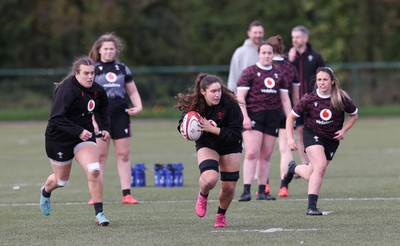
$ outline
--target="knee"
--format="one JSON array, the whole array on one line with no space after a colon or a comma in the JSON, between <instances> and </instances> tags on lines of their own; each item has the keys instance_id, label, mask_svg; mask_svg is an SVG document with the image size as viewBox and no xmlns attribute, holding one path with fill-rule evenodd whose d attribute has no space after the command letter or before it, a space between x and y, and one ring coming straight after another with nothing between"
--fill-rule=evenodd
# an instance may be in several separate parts
<instances>
[{"instance_id":1,"label":"knee","mask_svg":"<svg viewBox=\"0 0 400 246\"><path fill-rule=\"evenodd\" d=\"M250 160L254 160L259 158L260 153L257 151L253 151L251 150L247 151L246 149L246 153L245 155L246 159Z\"/></svg>"},{"instance_id":2,"label":"knee","mask_svg":"<svg viewBox=\"0 0 400 246\"><path fill-rule=\"evenodd\" d=\"M99 162L101 163L105 163L105 161L106 161L108 157L108 153L100 153L99 156Z\"/></svg>"},{"instance_id":3,"label":"knee","mask_svg":"<svg viewBox=\"0 0 400 246\"><path fill-rule=\"evenodd\" d=\"M100 174L100 163L98 162L95 162L87 164L88 176L89 179L94 181L99 178Z\"/></svg>"},{"instance_id":4,"label":"knee","mask_svg":"<svg viewBox=\"0 0 400 246\"><path fill-rule=\"evenodd\" d=\"M202 161L199 165L199 169L200 171L202 184L206 186L211 189L212 188L213 188L218 181L219 171L219 165L218 161L210 159L209 159Z\"/></svg>"},{"instance_id":5,"label":"knee","mask_svg":"<svg viewBox=\"0 0 400 246\"><path fill-rule=\"evenodd\" d=\"M328 164L327 161L323 161L325 162L318 163L318 165L312 165L314 166L312 172L314 174L320 177L323 177L326 171L327 165Z\"/></svg>"},{"instance_id":6,"label":"knee","mask_svg":"<svg viewBox=\"0 0 400 246\"><path fill-rule=\"evenodd\" d=\"M116 153L118 159L124 162L125 162L129 161L129 156L130 154L129 150L127 151L118 151L117 154Z\"/></svg>"}]
</instances>

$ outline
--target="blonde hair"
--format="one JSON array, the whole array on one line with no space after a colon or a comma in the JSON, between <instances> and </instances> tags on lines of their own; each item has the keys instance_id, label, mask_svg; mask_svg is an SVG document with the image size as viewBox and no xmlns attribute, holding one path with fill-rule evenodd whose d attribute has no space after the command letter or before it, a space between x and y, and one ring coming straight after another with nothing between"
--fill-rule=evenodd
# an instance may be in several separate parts
<instances>
[{"instance_id":1,"label":"blonde hair","mask_svg":"<svg viewBox=\"0 0 400 246\"><path fill-rule=\"evenodd\" d=\"M104 42L113 42L116 48L116 59L123 50L124 48L124 42L120 37L116 36L113 32L109 32L109 33L104 34L98 38L92 46L92 47L89 53L89 57L93 59L95 62L99 62L101 59L101 55L100 57L99 51Z\"/></svg>"},{"instance_id":2,"label":"blonde hair","mask_svg":"<svg viewBox=\"0 0 400 246\"><path fill-rule=\"evenodd\" d=\"M340 82L338 78L336 76L331 68L327 67L319 67L316 72L317 75L320 72L326 72L330 77L333 82L331 94L331 103L334 109L341 111L345 111L345 106L344 101L351 101L351 99L347 92L341 89ZM317 87L317 83L315 83L316 88Z\"/></svg>"}]
</instances>

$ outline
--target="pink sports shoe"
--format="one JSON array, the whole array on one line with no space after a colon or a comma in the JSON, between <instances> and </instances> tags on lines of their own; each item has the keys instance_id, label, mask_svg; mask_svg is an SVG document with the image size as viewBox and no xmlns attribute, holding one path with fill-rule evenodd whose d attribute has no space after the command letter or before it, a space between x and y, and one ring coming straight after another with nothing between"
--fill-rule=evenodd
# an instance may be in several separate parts
<instances>
[{"instance_id":1,"label":"pink sports shoe","mask_svg":"<svg viewBox=\"0 0 400 246\"><path fill-rule=\"evenodd\" d=\"M217 214L216 217L216 221L214 225L214 227L219 228L225 228L226 226L226 216L222 214Z\"/></svg>"},{"instance_id":2,"label":"pink sports shoe","mask_svg":"<svg viewBox=\"0 0 400 246\"><path fill-rule=\"evenodd\" d=\"M282 187L281 189L280 187L280 190L277 196L280 197L288 197L288 189L286 187Z\"/></svg>"},{"instance_id":3,"label":"pink sports shoe","mask_svg":"<svg viewBox=\"0 0 400 246\"><path fill-rule=\"evenodd\" d=\"M123 196L122 199L122 203L125 204L136 204L139 202L131 195L125 195L127 196Z\"/></svg>"},{"instance_id":4,"label":"pink sports shoe","mask_svg":"<svg viewBox=\"0 0 400 246\"><path fill-rule=\"evenodd\" d=\"M94 205L94 202L92 198L90 198L87 204L90 205Z\"/></svg>"},{"instance_id":5,"label":"pink sports shoe","mask_svg":"<svg viewBox=\"0 0 400 246\"><path fill-rule=\"evenodd\" d=\"M195 208L196 212L196 214L200 217L204 217L206 214L207 208L207 204L208 198L205 198L199 194L197 199Z\"/></svg>"}]
</instances>

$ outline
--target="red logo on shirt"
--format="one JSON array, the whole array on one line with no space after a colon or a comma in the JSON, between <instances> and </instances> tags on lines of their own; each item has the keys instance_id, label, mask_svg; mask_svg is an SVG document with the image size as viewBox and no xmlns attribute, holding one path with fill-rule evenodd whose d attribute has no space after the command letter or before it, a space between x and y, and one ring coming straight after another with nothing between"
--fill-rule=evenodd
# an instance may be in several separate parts
<instances>
[{"instance_id":1,"label":"red logo on shirt","mask_svg":"<svg viewBox=\"0 0 400 246\"><path fill-rule=\"evenodd\" d=\"M105 79L109 82L115 82L117 79L117 77L115 73L109 72L108 72L105 77L107 78Z\"/></svg>"},{"instance_id":2,"label":"red logo on shirt","mask_svg":"<svg viewBox=\"0 0 400 246\"><path fill-rule=\"evenodd\" d=\"M323 109L320 113L320 118L326 121L330 120L332 116L332 112L328 109Z\"/></svg>"},{"instance_id":3,"label":"red logo on shirt","mask_svg":"<svg viewBox=\"0 0 400 246\"><path fill-rule=\"evenodd\" d=\"M92 99L88 102L87 109L90 113L91 112L94 110L95 106L95 101Z\"/></svg>"},{"instance_id":4,"label":"red logo on shirt","mask_svg":"<svg viewBox=\"0 0 400 246\"><path fill-rule=\"evenodd\" d=\"M222 117L223 113L222 112L218 112L217 114L218 120L222 120Z\"/></svg>"},{"instance_id":5,"label":"red logo on shirt","mask_svg":"<svg viewBox=\"0 0 400 246\"><path fill-rule=\"evenodd\" d=\"M265 86L270 89L274 87L275 86L275 82L274 79L268 77L268 79L267 77L264 81Z\"/></svg>"}]
</instances>

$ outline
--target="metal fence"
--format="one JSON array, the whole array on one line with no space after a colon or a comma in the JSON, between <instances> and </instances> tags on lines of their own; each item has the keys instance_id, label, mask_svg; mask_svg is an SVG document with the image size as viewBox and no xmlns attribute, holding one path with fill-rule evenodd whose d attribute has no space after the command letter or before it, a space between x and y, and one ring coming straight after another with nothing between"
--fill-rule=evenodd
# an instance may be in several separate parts
<instances>
[{"instance_id":1,"label":"metal fence","mask_svg":"<svg viewBox=\"0 0 400 246\"><path fill-rule=\"evenodd\" d=\"M400 104L400 62L366 62L362 63L346 63L330 64L341 82L343 88L348 91L356 104L361 106L376 105L391 105ZM178 93L183 91L192 85L198 73L203 72L217 74L226 82L229 69L229 65L209 66L146 66L130 67L133 73L135 81L140 92L144 105L152 108L173 106L174 101L174 96ZM0 69L0 109L17 107L20 108L32 108L39 107L44 105L48 106L53 94L54 88L52 84L65 76L68 72L68 68L50 68L48 69Z\"/></svg>"}]
</instances>

